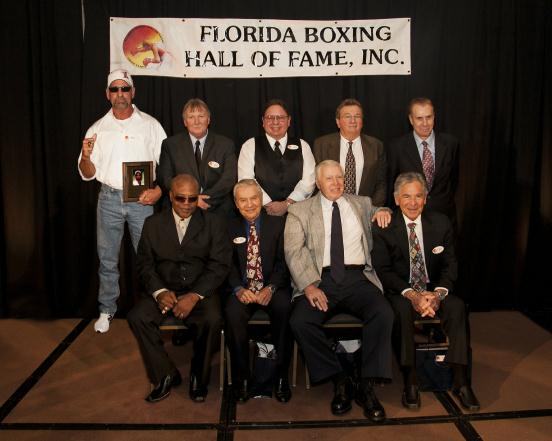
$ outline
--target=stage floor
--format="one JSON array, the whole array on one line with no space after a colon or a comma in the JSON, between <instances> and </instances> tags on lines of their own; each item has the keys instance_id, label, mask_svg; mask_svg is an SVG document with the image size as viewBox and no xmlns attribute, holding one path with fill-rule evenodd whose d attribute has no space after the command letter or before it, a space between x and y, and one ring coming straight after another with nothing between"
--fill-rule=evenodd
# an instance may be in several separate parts
<instances>
[{"instance_id":1,"label":"stage floor","mask_svg":"<svg viewBox=\"0 0 552 441\"><path fill-rule=\"evenodd\" d=\"M92 321L76 319L45 321L0 319L0 404L0 440L182 440L302 440L447 440L524 441L552 440L552 335L520 313L509 311L471 313L473 360L473 387L482 405L478 413L466 413L449 393L422 393L422 408L416 412L403 409L400 402L401 380L395 365L395 378L392 384L377 389L377 394L386 409L388 419L378 425L367 422L358 406L340 419L332 415L329 406L332 395L332 385L325 384L306 390L302 365L300 361L298 381L291 401L285 405L269 399L255 399L237 407L229 397L229 391L218 392L218 353L213 358L212 380L206 403L193 404L186 393L191 345L173 347L168 337L166 346L184 377L184 385L174 389L168 398L156 404L148 404L144 400L150 388L136 343L125 320L115 320L108 334L94 334Z\"/></svg>"}]
</instances>

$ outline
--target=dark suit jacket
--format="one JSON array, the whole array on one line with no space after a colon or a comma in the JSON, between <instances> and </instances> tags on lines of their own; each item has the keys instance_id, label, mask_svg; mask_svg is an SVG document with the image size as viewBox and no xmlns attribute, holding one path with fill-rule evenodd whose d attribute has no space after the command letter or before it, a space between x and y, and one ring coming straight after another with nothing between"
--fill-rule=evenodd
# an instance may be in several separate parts
<instances>
[{"instance_id":1,"label":"dark suit jacket","mask_svg":"<svg viewBox=\"0 0 552 441\"><path fill-rule=\"evenodd\" d=\"M285 261L284 248L284 236L285 218L283 217L268 215L263 209L261 212L259 240L264 283L264 285L274 284L276 288L285 288L290 286L289 275ZM229 284L232 289L239 286L243 286L243 282L246 271L246 265L247 241L240 243L234 239L241 237L247 238L246 225L241 215L239 218L233 218L229 223L229 232L233 245L233 252L232 263L229 278Z\"/></svg>"},{"instance_id":2,"label":"dark suit jacket","mask_svg":"<svg viewBox=\"0 0 552 441\"><path fill-rule=\"evenodd\" d=\"M374 224L373 230L374 242L374 247L372 251L372 262L381 281L387 295L400 295L402 291L410 287L409 281L410 273L410 260L407 228L401 210L396 210L393 215L391 223L388 227L383 229ZM430 281L428 285L428 290L432 290L436 287L443 287L452 292L454 283L457 277L457 263L454 251L452 226L447 217L440 213L428 211L422 213L422 222L424 253L424 257Z\"/></svg>"},{"instance_id":3,"label":"dark suit jacket","mask_svg":"<svg viewBox=\"0 0 552 441\"><path fill-rule=\"evenodd\" d=\"M228 237L226 224L220 216L197 209L192 216L181 244L178 240L178 236L172 210L166 210L148 217L144 224L137 254L137 263L138 275L148 295L162 288L168 289L180 294L188 292L194 292L206 297L211 296L224 281L229 271L232 251Z\"/></svg>"},{"instance_id":4,"label":"dark suit jacket","mask_svg":"<svg viewBox=\"0 0 552 441\"><path fill-rule=\"evenodd\" d=\"M425 209L437 211L447 215L454 222L456 217L455 208L455 195L457 190L459 161L458 156L459 143L455 137L442 133L435 133L435 172L433 186L429 193ZM388 179L388 206L394 206L393 189L395 179L400 173L413 171L423 174L423 167L412 132L392 141L387 148Z\"/></svg>"},{"instance_id":5,"label":"dark suit jacket","mask_svg":"<svg viewBox=\"0 0 552 441\"><path fill-rule=\"evenodd\" d=\"M387 183L386 176L387 171L386 158L382 142L375 138L361 133L361 141L364 158L364 165L358 195L371 197L372 201L375 206L384 206L386 201L386 187ZM336 132L318 138L314 141L313 152L317 164L325 160L330 159L340 162L340 133Z\"/></svg>"},{"instance_id":6,"label":"dark suit jacket","mask_svg":"<svg viewBox=\"0 0 552 441\"><path fill-rule=\"evenodd\" d=\"M200 179L200 174L195 161L194 150L188 132L181 133L165 139L162 143L159 164L156 170L157 181L166 196L170 190L170 184L173 177L183 173L192 175L197 179L203 189L202 193L211 196L206 202L211 205L210 211L232 212L233 208L232 192L233 186L237 181L237 163L234 142L209 130L205 143L200 167L202 179Z\"/></svg>"}]
</instances>

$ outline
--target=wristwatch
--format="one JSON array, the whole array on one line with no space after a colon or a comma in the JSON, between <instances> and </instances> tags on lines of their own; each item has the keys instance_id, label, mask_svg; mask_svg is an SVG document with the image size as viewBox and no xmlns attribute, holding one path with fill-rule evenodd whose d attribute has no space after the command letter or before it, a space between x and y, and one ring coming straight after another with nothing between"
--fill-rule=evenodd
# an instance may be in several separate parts
<instances>
[{"instance_id":1,"label":"wristwatch","mask_svg":"<svg viewBox=\"0 0 552 441\"><path fill-rule=\"evenodd\" d=\"M443 301L448 294L448 292L443 290L436 290L435 292L437 295L440 301Z\"/></svg>"},{"instance_id":2,"label":"wristwatch","mask_svg":"<svg viewBox=\"0 0 552 441\"><path fill-rule=\"evenodd\" d=\"M276 288L274 284L272 284L268 285L268 286L271 292L271 295L275 295L274 294L276 290Z\"/></svg>"}]
</instances>

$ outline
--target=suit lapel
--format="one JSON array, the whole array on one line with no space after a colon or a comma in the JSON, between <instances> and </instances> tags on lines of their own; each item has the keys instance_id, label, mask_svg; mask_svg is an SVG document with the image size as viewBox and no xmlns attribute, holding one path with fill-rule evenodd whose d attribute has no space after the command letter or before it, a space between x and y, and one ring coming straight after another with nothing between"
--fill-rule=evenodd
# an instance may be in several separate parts
<instances>
[{"instance_id":1,"label":"suit lapel","mask_svg":"<svg viewBox=\"0 0 552 441\"><path fill-rule=\"evenodd\" d=\"M182 144L183 142L183 147L180 151L182 160L184 164L194 164L191 168L193 171L193 176L200 182L199 176L199 172L197 168L194 153L194 147L192 144L189 133L187 132L183 134Z\"/></svg>"},{"instance_id":2,"label":"suit lapel","mask_svg":"<svg viewBox=\"0 0 552 441\"><path fill-rule=\"evenodd\" d=\"M247 247L247 240L243 241L245 242L239 243L234 243L238 257L239 267L240 265L240 271L242 275L246 273ZM247 239L246 224L245 223L244 218L240 216L239 220L236 221L235 226L233 230L233 235L232 240L238 237L242 237Z\"/></svg>"},{"instance_id":3,"label":"suit lapel","mask_svg":"<svg viewBox=\"0 0 552 441\"><path fill-rule=\"evenodd\" d=\"M328 152L328 156L326 159L336 160L334 161L338 162L340 161L340 144L341 140L339 132L337 133L336 133L334 138L330 144L329 145Z\"/></svg>"},{"instance_id":4,"label":"suit lapel","mask_svg":"<svg viewBox=\"0 0 552 441\"><path fill-rule=\"evenodd\" d=\"M408 232L404 220L402 213L399 209L393 216L392 226L396 241L408 265L410 265L410 256L409 249Z\"/></svg>"},{"instance_id":5,"label":"suit lapel","mask_svg":"<svg viewBox=\"0 0 552 441\"><path fill-rule=\"evenodd\" d=\"M434 229L431 224L428 218L422 213L422 228L424 248L424 257L428 274L431 280L430 274L432 273L431 267L433 262L433 255L432 250L438 245L436 236L434 234Z\"/></svg>"},{"instance_id":6,"label":"suit lapel","mask_svg":"<svg viewBox=\"0 0 552 441\"><path fill-rule=\"evenodd\" d=\"M164 211L164 217L163 222L166 226L165 229L168 233L170 237L168 242L172 244L177 244L175 245L180 246L179 238L178 237L177 226L174 217L173 213L172 208Z\"/></svg>"},{"instance_id":7,"label":"suit lapel","mask_svg":"<svg viewBox=\"0 0 552 441\"><path fill-rule=\"evenodd\" d=\"M181 247L183 247L193 239L203 228L205 223L203 218L203 214L201 213L201 209L197 208L192 216L188 226L185 234L181 243Z\"/></svg>"},{"instance_id":8,"label":"suit lapel","mask_svg":"<svg viewBox=\"0 0 552 441\"><path fill-rule=\"evenodd\" d=\"M310 219L311 226L310 231L312 236L317 267L320 272L323 264L325 241L325 233L323 217L321 205L321 193L319 193L312 198L311 211L311 221Z\"/></svg>"},{"instance_id":9,"label":"suit lapel","mask_svg":"<svg viewBox=\"0 0 552 441\"><path fill-rule=\"evenodd\" d=\"M446 146L443 142L443 139L437 134L435 134L435 170L434 174L437 175L442 168L443 163L446 150ZM435 177L434 180L435 182Z\"/></svg>"},{"instance_id":10,"label":"suit lapel","mask_svg":"<svg viewBox=\"0 0 552 441\"><path fill-rule=\"evenodd\" d=\"M408 157L413 165L416 169L415 171L424 175L422 162L421 160L413 133L410 133L410 140L407 146L406 145L405 153Z\"/></svg>"}]
</instances>

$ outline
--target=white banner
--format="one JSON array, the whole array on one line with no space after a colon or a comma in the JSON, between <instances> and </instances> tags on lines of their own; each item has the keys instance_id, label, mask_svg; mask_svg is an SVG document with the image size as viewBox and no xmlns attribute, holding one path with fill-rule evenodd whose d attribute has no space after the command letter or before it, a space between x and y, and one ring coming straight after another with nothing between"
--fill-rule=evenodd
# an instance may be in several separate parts
<instances>
[{"instance_id":1,"label":"white banner","mask_svg":"<svg viewBox=\"0 0 552 441\"><path fill-rule=\"evenodd\" d=\"M112 17L110 29L110 69L125 68L133 75L147 75L192 78L251 78L314 76L390 75L407 75L411 74L410 45L410 18L402 18L371 20L328 21L229 19L126 18Z\"/></svg>"}]
</instances>

